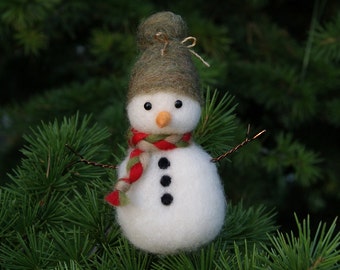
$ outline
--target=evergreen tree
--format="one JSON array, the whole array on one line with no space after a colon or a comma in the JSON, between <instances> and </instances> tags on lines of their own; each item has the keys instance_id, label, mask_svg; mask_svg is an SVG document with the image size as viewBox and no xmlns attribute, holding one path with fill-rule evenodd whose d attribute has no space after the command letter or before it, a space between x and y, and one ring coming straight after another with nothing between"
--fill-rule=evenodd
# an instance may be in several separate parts
<instances>
[{"instance_id":1,"label":"evergreen tree","mask_svg":"<svg viewBox=\"0 0 340 270\"><path fill-rule=\"evenodd\" d=\"M77 0L73 1L3 0L0 4L0 83L1 87L0 142L0 265L3 269L333 269L339 268L340 255L339 251L340 235L336 222L340 197L339 145L340 107L339 87L340 83L339 52L340 14L338 1L299 1L293 8L290 1L170 1L151 1L103 0L99 1ZM160 257L134 249L122 236L115 222L113 210L102 199L116 179L116 171L88 165L64 145L69 145L88 160L109 164L119 164L126 148L125 135L128 125L125 115L125 95L131 66L137 54L134 37L136 27L140 20L154 12L167 9L182 15L188 23L192 35L198 38L197 50L211 65L210 69L197 62L206 99L202 119L195 133L195 140L215 157L244 140L250 123L250 136L263 129L267 130L266 134L218 164L229 202L228 213L222 233L214 242L196 252Z\"/></svg>"}]
</instances>

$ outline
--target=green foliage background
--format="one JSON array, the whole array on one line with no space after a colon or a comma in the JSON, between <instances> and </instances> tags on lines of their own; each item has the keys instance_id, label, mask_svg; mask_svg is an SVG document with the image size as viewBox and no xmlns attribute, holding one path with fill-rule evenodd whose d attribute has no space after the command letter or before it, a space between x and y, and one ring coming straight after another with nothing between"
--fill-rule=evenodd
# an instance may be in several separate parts
<instances>
[{"instance_id":1,"label":"green foliage background","mask_svg":"<svg viewBox=\"0 0 340 270\"><path fill-rule=\"evenodd\" d=\"M246 269L275 262L284 269L299 269L279 263L280 253L265 248L268 260L261 260L260 242L266 247L287 246L285 240L298 249L299 242L295 244L281 233L268 241L266 234L274 231L273 222L281 227L281 231L289 231L298 225L297 233L305 237L309 231L294 219L294 211L298 217L312 216L309 226L313 232L321 232L320 221L328 221L329 225L339 213L340 197L340 144L339 140L340 116L340 4L337 0L291 1L286 0L208 1L72 0L1 0L0 5L0 183L1 220L11 220L1 224L0 239L11 239L0 247L0 265L12 265L13 270L16 259L23 251L21 247L27 245L27 261L48 266L59 264L56 269L75 269L90 263L83 255L90 254L92 266L103 268L120 257L121 269L132 262L125 258L136 256L138 266L130 264L130 269L176 269L175 265L187 265L187 269L199 269L195 263L206 264L198 259L205 256L215 267L200 269L227 269L233 265L242 265ZM115 222L111 210L104 205L101 198L109 190L115 178L114 172L78 164L71 168L67 165L76 158L62 146L68 142L86 158L105 163L118 163L124 155L126 132L128 124L125 114L125 96L131 68L138 54L135 43L136 27L142 19L160 10L170 10L181 15L187 21L191 35L198 38L198 45L193 49L212 65L209 69L196 59L207 101L204 111L209 120L209 126L202 120L194 137L214 156L241 142L246 136L247 125L251 123L251 135L263 129L267 130L266 134L218 165L228 199L232 203L226 234L231 236L242 216L267 220L261 233L258 224L240 223L246 229L235 233L236 238L223 238L193 255L182 255L167 261L129 249L128 243L120 237L118 228L107 230ZM309 267L319 268L318 256L339 245L339 235L327 248L314 251ZM37 244L37 252L44 250L41 254L29 254L28 249ZM266 205L266 210L256 217L257 209L260 204ZM274 208L278 215L271 215L269 210ZM94 250L95 243L102 243ZM71 239L65 244L62 239ZM59 258L56 264L50 262Z\"/></svg>"}]
</instances>

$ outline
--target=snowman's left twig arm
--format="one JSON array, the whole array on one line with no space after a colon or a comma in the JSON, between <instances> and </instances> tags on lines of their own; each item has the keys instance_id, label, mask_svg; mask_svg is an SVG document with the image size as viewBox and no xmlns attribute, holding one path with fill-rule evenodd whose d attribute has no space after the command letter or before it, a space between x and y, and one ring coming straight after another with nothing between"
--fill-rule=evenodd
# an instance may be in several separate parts
<instances>
[{"instance_id":1,"label":"snowman's left twig arm","mask_svg":"<svg viewBox=\"0 0 340 270\"><path fill-rule=\"evenodd\" d=\"M65 144L65 148L66 147L74 154L79 157L79 160L75 162L68 166L68 167L76 163L82 162L88 165L95 166L103 168L113 169L117 169L119 167L115 165L112 165L104 164L92 161L85 159L82 155L75 151L72 147L67 144Z\"/></svg>"},{"instance_id":2,"label":"snowman's left twig arm","mask_svg":"<svg viewBox=\"0 0 340 270\"><path fill-rule=\"evenodd\" d=\"M221 155L215 158L212 158L211 161L215 163L220 161L225 158L229 155L235 152L239 149L247 144L252 141L256 139L260 136L266 132L266 130L263 130L252 137L251 138L247 137L249 136L250 129L250 125L248 125L247 133L246 138L246 139L239 144L234 147L228 151Z\"/></svg>"}]
</instances>

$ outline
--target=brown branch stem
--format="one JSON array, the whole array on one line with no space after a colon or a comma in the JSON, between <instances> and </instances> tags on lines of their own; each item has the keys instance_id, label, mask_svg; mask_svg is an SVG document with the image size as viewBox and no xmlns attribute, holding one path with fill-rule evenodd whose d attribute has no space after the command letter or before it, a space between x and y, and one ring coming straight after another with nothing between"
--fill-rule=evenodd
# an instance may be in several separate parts
<instances>
[{"instance_id":1,"label":"brown branch stem","mask_svg":"<svg viewBox=\"0 0 340 270\"><path fill-rule=\"evenodd\" d=\"M247 144L252 141L256 139L260 136L266 132L266 130L263 130L252 137L251 138L247 137L249 136L250 129L250 125L248 125L247 133L246 138L246 139L239 144L234 147L228 151L221 155L215 158L212 158L211 161L215 163L220 161L238 150L239 149Z\"/></svg>"},{"instance_id":2,"label":"brown branch stem","mask_svg":"<svg viewBox=\"0 0 340 270\"><path fill-rule=\"evenodd\" d=\"M79 160L73 163L70 164L73 165L80 162L84 163L88 165L95 166L103 168L113 169L117 169L119 167L116 165L112 165L104 164L92 161L85 159L82 155L75 151L72 147L67 144L65 144L65 148L66 147L74 154L79 157Z\"/></svg>"}]
</instances>

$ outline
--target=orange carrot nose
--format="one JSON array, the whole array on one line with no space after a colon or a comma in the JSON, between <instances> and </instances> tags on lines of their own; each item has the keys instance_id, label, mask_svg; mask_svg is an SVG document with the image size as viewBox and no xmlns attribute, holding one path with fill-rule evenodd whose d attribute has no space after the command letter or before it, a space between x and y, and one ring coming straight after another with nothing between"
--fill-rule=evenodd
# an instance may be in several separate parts
<instances>
[{"instance_id":1,"label":"orange carrot nose","mask_svg":"<svg viewBox=\"0 0 340 270\"><path fill-rule=\"evenodd\" d=\"M171 119L171 117L170 113L166 111L161 111L163 112L159 112L156 118L156 123L158 126L158 127L162 128L166 126L170 123Z\"/></svg>"}]
</instances>

